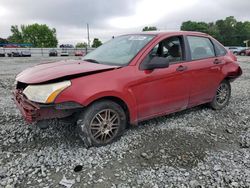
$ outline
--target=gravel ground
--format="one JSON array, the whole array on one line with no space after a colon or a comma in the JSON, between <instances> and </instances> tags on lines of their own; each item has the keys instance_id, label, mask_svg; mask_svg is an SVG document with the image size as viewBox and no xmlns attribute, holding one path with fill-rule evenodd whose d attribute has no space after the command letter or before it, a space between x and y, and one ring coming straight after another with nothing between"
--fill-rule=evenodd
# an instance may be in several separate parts
<instances>
[{"instance_id":1,"label":"gravel ground","mask_svg":"<svg viewBox=\"0 0 250 188\"><path fill-rule=\"evenodd\" d=\"M214 111L205 106L200 106L177 113L143 122L138 126L129 128L120 140L110 145L104 147L85 149L75 131L70 129L66 126L52 121L48 130L40 130L34 125L26 125L11 99L11 93L14 83L14 79L17 74L26 68L41 62L56 60L62 58L0 58L0 65L0 187L67 187L59 184L62 179L72 187L191 187L250 187L250 57L239 57L239 61L244 73L239 79L232 83L232 98L229 106L220 111Z\"/></svg>"}]
</instances>

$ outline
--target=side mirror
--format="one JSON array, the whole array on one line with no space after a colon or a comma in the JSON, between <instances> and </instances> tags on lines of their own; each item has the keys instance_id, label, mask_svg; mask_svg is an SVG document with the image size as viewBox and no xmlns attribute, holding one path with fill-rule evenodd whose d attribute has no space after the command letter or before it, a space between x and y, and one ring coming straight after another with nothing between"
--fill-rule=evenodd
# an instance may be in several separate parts
<instances>
[{"instance_id":1,"label":"side mirror","mask_svg":"<svg viewBox=\"0 0 250 188\"><path fill-rule=\"evenodd\" d=\"M144 70L151 70L159 68L165 68L169 67L169 62L166 58L162 57L156 57L158 56L154 57L148 62L143 62L141 65L141 69Z\"/></svg>"}]
</instances>

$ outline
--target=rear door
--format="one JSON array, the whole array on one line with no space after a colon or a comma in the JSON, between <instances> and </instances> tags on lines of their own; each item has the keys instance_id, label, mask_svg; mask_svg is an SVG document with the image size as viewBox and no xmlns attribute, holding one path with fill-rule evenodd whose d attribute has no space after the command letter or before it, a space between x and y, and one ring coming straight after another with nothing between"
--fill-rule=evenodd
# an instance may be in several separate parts
<instances>
[{"instance_id":1,"label":"rear door","mask_svg":"<svg viewBox=\"0 0 250 188\"><path fill-rule=\"evenodd\" d=\"M190 56L189 69L192 73L191 75L192 79L190 91L189 107L204 103L211 101L215 94L215 92L223 76L221 70L224 63L223 57L217 57L215 49L213 44L210 38L201 36L186 36L186 42L188 43Z\"/></svg>"}]
</instances>

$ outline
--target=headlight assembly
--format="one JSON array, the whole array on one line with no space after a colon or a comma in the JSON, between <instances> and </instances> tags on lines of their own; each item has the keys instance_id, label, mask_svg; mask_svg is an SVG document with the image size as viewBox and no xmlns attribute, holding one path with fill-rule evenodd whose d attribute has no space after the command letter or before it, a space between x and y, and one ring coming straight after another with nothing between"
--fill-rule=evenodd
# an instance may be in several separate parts
<instances>
[{"instance_id":1,"label":"headlight assembly","mask_svg":"<svg viewBox=\"0 0 250 188\"><path fill-rule=\"evenodd\" d=\"M69 81L65 81L61 82L49 84L33 85L31 85L27 86L24 90L23 93L29 100L40 103L50 103L54 102L55 98L65 89L71 85L71 82Z\"/></svg>"}]
</instances>

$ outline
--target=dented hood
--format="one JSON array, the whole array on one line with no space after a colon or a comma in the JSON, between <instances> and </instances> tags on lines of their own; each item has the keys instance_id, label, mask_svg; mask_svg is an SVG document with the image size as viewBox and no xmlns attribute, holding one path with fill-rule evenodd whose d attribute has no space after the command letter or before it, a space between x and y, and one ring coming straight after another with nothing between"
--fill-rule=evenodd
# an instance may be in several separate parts
<instances>
[{"instance_id":1,"label":"dented hood","mask_svg":"<svg viewBox=\"0 0 250 188\"><path fill-rule=\"evenodd\" d=\"M52 63L46 63L37 65L33 67L27 69L20 73L16 78L17 81L29 84L33 84L47 82L49 81L58 79L69 76L72 78L72 76L76 75L81 76L95 73L113 69L118 68L119 68L119 66L115 66L107 65L92 63L80 60L63 60L65 61L60 61Z\"/></svg>"}]
</instances>

